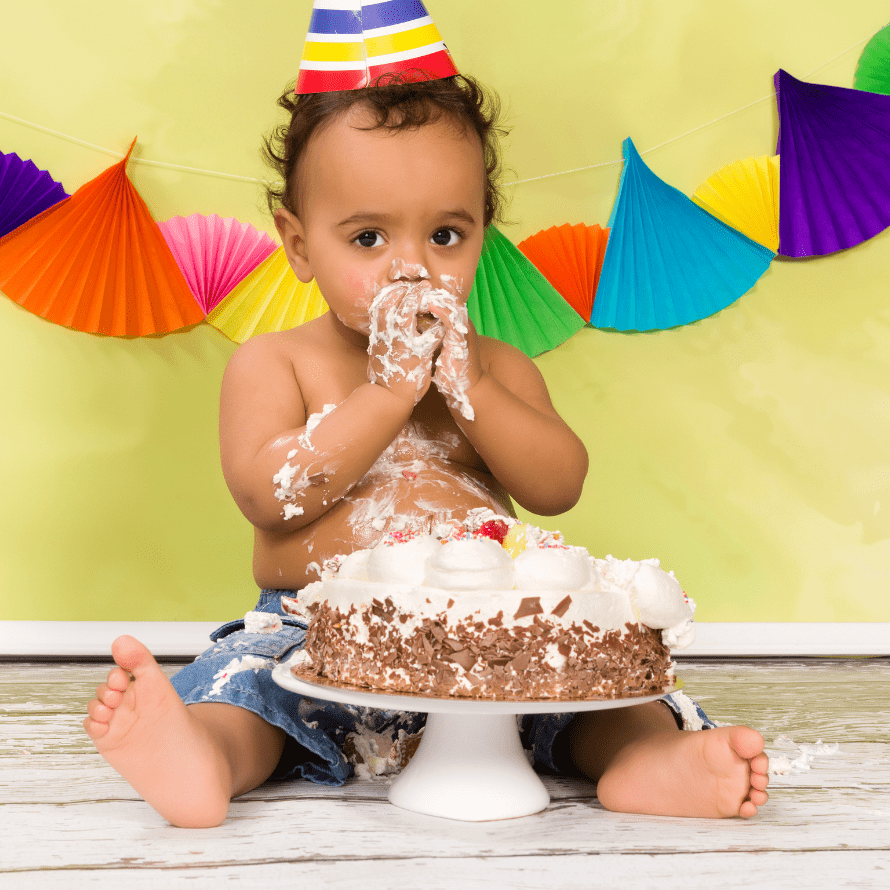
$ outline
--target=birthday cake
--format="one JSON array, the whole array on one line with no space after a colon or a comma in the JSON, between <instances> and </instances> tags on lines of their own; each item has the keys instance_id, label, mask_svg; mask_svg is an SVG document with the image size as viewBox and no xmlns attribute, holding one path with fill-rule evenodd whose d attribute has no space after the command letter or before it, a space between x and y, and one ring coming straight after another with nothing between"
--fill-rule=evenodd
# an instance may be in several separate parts
<instances>
[{"instance_id":1,"label":"birthday cake","mask_svg":"<svg viewBox=\"0 0 890 890\"><path fill-rule=\"evenodd\" d=\"M502 700L588 700L660 694L674 683L670 650L692 642L694 605L671 574L662 570L657 560L594 559L584 548L566 545L559 532L548 532L486 510L475 510L461 523L443 523L426 533L394 532L373 548L330 560L321 569L321 579L300 591L297 597L282 597L283 610L308 622L305 646L290 663L294 675L308 681L378 691Z\"/></svg>"}]
</instances>

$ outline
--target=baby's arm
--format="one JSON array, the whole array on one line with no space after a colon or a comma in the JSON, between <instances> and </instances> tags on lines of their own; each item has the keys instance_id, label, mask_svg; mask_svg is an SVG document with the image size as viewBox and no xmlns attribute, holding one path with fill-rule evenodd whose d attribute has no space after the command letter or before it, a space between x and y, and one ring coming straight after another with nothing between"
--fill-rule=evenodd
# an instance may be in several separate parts
<instances>
[{"instance_id":1,"label":"baby's arm","mask_svg":"<svg viewBox=\"0 0 890 890\"><path fill-rule=\"evenodd\" d=\"M456 330L454 315L431 308L446 327L444 343L433 380L445 397L453 417L493 474L514 500L529 511L543 515L555 515L570 509L579 500L588 465L587 449L554 409L542 376L532 361L517 349L490 338L479 337L469 319L464 316L461 326L467 329L465 336ZM455 389L464 392L472 412L453 394Z\"/></svg>"},{"instance_id":2,"label":"baby's arm","mask_svg":"<svg viewBox=\"0 0 890 890\"><path fill-rule=\"evenodd\" d=\"M366 383L356 387L306 435L307 410L295 365L276 334L250 340L232 356L223 379L220 413L220 443L223 474L235 501L248 520L259 529L288 533L309 524L335 505L361 479L406 423L413 409L413 402L397 395L382 385Z\"/></svg>"},{"instance_id":3,"label":"baby's arm","mask_svg":"<svg viewBox=\"0 0 890 890\"><path fill-rule=\"evenodd\" d=\"M395 287L372 306L375 328L389 329L372 344L367 364L368 382L355 386L347 368L350 358L346 349L339 355L336 340L314 338L301 330L255 338L242 346L229 361L223 380L220 414L220 436L223 473L236 503L252 524L267 531L292 532L307 525L335 506L364 475L407 423L415 406L430 387L433 355L441 340L441 328L419 338L417 330L417 295ZM346 395L327 413L309 430L306 389Z\"/></svg>"}]
</instances>

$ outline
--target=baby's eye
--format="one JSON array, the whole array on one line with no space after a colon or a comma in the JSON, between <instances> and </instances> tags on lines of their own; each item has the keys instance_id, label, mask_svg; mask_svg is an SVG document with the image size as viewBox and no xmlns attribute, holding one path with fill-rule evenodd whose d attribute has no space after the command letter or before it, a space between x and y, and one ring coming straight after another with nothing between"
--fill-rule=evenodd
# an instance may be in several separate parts
<instances>
[{"instance_id":1,"label":"baby's eye","mask_svg":"<svg viewBox=\"0 0 890 890\"><path fill-rule=\"evenodd\" d=\"M458 243L462 236L458 231L452 228L443 228L433 233L431 240L435 245L445 247L454 246Z\"/></svg>"},{"instance_id":2,"label":"baby's eye","mask_svg":"<svg viewBox=\"0 0 890 890\"><path fill-rule=\"evenodd\" d=\"M360 246L366 248L370 248L382 245L382 239L378 232L368 230L359 234L354 240Z\"/></svg>"}]
</instances>

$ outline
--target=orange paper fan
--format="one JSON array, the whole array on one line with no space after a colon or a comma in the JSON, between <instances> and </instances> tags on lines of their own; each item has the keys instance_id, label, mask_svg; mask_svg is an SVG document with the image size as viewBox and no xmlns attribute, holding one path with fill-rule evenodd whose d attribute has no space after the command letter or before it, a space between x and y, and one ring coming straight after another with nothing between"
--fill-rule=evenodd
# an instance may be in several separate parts
<instances>
[{"instance_id":1,"label":"orange paper fan","mask_svg":"<svg viewBox=\"0 0 890 890\"><path fill-rule=\"evenodd\" d=\"M608 229L603 229L599 225L566 224L541 231L521 242L518 247L569 304L585 319L589 319L608 241Z\"/></svg>"},{"instance_id":2,"label":"orange paper fan","mask_svg":"<svg viewBox=\"0 0 890 890\"><path fill-rule=\"evenodd\" d=\"M200 322L204 317L149 210L126 175L126 165L135 144L135 139L125 158L67 197L0 240L0 287L12 299L30 311L55 323L83 331L118 336L137 336L167 332Z\"/></svg>"},{"instance_id":3,"label":"orange paper fan","mask_svg":"<svg viewBox=\"0 0 890 890\"><path fill-rule=\"evenodd\" d=\"M241 344L256 334L292 328L322 315L328 308L314 280L307 284L299 281L288 263L283 248L279 247L236 286L207 316L207 321L231 339Z\"/></svg>"}]
</instances>

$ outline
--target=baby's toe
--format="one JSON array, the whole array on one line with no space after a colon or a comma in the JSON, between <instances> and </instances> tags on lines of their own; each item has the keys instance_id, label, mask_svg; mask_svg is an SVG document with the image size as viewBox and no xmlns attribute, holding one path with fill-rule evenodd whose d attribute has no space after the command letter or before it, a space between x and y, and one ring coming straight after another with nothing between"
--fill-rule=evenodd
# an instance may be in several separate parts
<instances>
[{"instance_id":1,"label":"baby's toe","mask_svg":"<svg viewBox=\"0 0 890 890\"><path fill-rule=\"evenodd\" d=\"M748 819L754 817L757 813L758 809L756 804L752 800L747 800L742 803L739 812L739 816Z\"/></svg>"},{"instance_id":2,"label":"baby's toe","mask_svg":"<svg viewBox=\"0 0 890 890\"><path fill-rule=\"evenodd\" d=\"M121 702L123 697L122 692L111 688L106 684L101 684L96 691L96 698L101 702L111 708L116 708Z\"/></svg>"},{"instance_id":3,"label":"baby's toe","mask_svg":"<svg viewBox=\"0 0 890 890\"><path fill-rule=\"evenodd\" d=\"M100 723L109 723L114 712L113 709L104 704L97 699L92 699L87 706L87 711L90 718L94 721Z\"/></svg>"},{"instance_id":4,"label":"baby's toe","mask_svg":"<svg viewBox=\"0 0 890 890\"><path fill-rule=\"evenodd\" d=\"M98 722L87 716L82 723L84 729L91 740L97 741L106 735L110 728L108 722Z\"/></svg>"},{"instance_id":5,"label":"baby's toe","mask_svg":"<svg viewBox=\"0 0 890 890\"><path fill-rule=\"evenodd\" d=\"M767 792L762 790L752 789L749 796L749 800L757 807L763 806L767 802L768 798Z\"/></svg>"},{"instance_id":6,"label":"baby's toe","mask_svg":"<svg viewBox=\"0 0 890 890\"><path fill-rule=\"evenodd\" d=\"M769 770L769 757L765 754L760 754L751 759L750 766L752 773L767 775Z\"/></svg>"},{"instance_id":7,"label":"baby's toe","mask_svg":"<svg viewBox=\"0 0 890 890\"><path fill-rule=\"evenodd\" d=\"M751 787L759 791L764 791L767 787L769 783L769 776L761 773L752 772L750 778Z\"/></svg>"},{"instance_id":8,"label":"baby's toe","mask_svg":"<svg viewBox=\"0 0 890 890\"><path fill-rule=\"evenodd\" d=\"M124 692L131 681L131 677L126 671L119 667L116 667L109 672L106 685L112 690L120 692Z\"/></svg>"}]
</instances>

